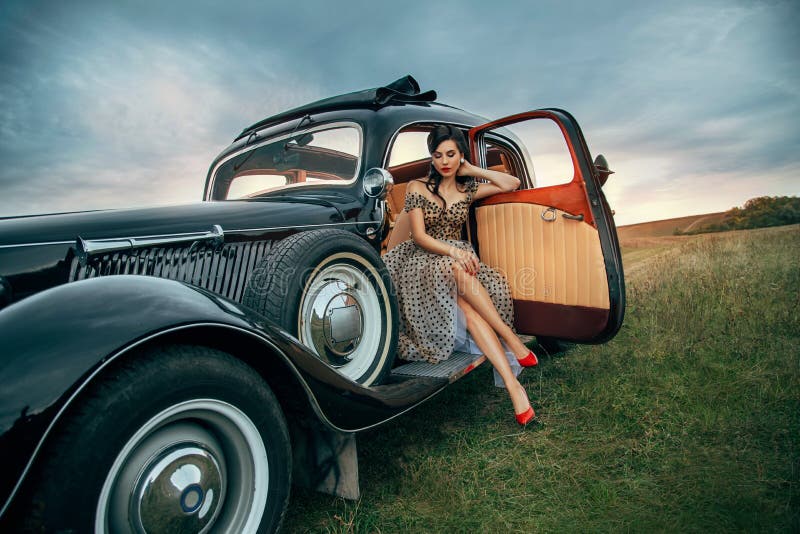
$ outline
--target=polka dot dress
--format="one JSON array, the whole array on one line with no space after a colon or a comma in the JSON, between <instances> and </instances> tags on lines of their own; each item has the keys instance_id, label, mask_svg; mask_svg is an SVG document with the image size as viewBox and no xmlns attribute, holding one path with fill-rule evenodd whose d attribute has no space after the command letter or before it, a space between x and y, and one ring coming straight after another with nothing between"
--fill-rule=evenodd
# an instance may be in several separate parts
<instances>
[{"instance_id":1,"label":"polka dot dress","mask_svg":"<svg viewBox=\"0 0 800 534\"><path fill-rule=\"evenodd\" d=\"M451 257L430 252L417 245L411 238L390 249L383 257L398 293L397 299L400 312L400 332L397 355L404 360L436 363L449 357L453 352L458 324L457 288L452 266L455 260ZM473 251L471 243L461 240L461 229L467 218L468 209L478 185L474 179L466 185L466 198L447 206L446 211L436 202L417 192L406 192L404 211L422 208L426 230L431 237L466 250ZM513 306L509 287L506 279L502 274L481 262L477 277L489 294L503 321L513 329Z\"/></svg>"}]
</instances>

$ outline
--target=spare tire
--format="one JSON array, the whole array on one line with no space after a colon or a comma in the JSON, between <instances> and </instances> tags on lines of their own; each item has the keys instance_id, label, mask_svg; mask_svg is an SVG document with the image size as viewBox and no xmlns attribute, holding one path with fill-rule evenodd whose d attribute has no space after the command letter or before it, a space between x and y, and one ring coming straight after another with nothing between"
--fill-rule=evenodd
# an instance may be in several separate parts
<instances>
[{"instance_id":1,"label":"spare tire","mask_svg":"<svg viewBox=\"0 0 800 534\"><path fill-rule=\"evenodd\" d=\"M279 241L254 271L246 287L243 304L261 313L295 336L324 361L348 378L365 386L376 385L383 381L393 366L398 336L398 308L390 275L378 253L366 241L350 232L336 229L323 229L298 233Z\"/></svg>"}]
</instances>

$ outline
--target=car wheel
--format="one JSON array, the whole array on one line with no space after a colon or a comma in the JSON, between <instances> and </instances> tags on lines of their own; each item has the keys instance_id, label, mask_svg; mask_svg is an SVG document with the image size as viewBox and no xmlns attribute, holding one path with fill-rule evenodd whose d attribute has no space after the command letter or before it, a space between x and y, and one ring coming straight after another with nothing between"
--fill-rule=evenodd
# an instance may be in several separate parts
<instances>
[{"instance_id":1,"label":"car wheel","mask_svg":"<svg viewBox=\"0 0 800 534\"><path fill-rule=\"evenodd\" d=\"M366 386L379 384L391 370L397 345L398 310L390 275L378 253L365 241L350 232L339 230L313 230L292 235L280 241L254 272L247 285L243 303L264 315L295 336L322 360L350 379Z\"/></svg>"},{"instance_id":2,"label":"car wheel","mask_svg":"<svg viewBox=\"0 0 800 534\"><path fill-rule=\"evenodd\" d=\"M150 351L126 362L84 393L40 457L44 463L33 474L29 501L21 511L28 530L53 532L212 532L235 533L272 532L278 530L288 502L291 468L289 437L281 407L266 383L253 370L226 353L204 347L174 345Z\"/></svg>"}]
</instances>

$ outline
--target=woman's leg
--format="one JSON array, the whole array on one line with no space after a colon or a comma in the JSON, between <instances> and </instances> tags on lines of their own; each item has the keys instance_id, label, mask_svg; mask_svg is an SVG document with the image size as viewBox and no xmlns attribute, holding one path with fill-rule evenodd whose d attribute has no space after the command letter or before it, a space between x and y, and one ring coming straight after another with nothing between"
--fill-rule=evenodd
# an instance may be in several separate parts
<instances>
[{"instance_id":1,"label":"woman's leg","mask_svg":"<svg viewBox=\"0 0 800 534\"><path fill-rule=\"evenodd\" d=\"M498 372L503 380L509 393L516 414L525 412L530 405L526 392L513 373L495 331L465 299L459 296L456 303L464 312L467 324L467 329L483 353Z\"/></svg>"},{"instance_id":2,"label":"woman's leg","mask_svg":"<svg viewBox=\"0 0 800 534\"><path fill-rule=\"evenodd\" d=\"M459 295L465 299L479 314L485 321L506 343L517 358L524 358L530 351L508 325L503 321L486 290L475 276L469 274L457 264L452 264Z\"/></svg>"}]
</instances>

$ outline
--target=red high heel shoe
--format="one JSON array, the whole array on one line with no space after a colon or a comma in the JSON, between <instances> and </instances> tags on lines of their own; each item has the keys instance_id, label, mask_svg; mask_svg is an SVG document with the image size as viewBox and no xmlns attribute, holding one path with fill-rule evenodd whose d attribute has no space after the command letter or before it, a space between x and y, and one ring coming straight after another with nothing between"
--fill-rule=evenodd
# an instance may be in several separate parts
<instances>
[{"instance_id":1,"label":"red high heel shoe","mask_svg":"<svg viewBox=\"0 0 800 534\"><path fill-rule=\"evenodd\" d=\"M535 416L535 413L531 405L528 410L524 412L519 414L515 414L516 421L522 426L526 426Z\"/></svg>"},{"instance_id":2,"label":"red high heel shoe","mask_svg":"<svg viewBox=\"0 0 800 534\"><path fill-rule=\"evenodd\" d=\"M538 360L535 354L531 351L529 351L528 355L521 359L517 358L519 363L522 367L530 367L538 365Z\"/></svg>"}]
</instances>

